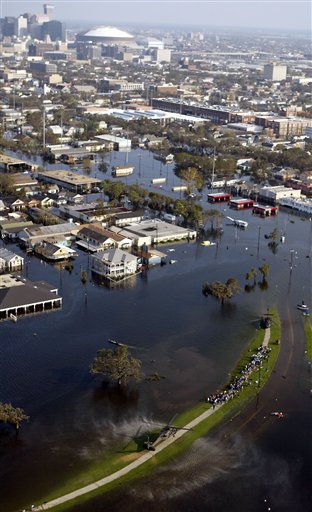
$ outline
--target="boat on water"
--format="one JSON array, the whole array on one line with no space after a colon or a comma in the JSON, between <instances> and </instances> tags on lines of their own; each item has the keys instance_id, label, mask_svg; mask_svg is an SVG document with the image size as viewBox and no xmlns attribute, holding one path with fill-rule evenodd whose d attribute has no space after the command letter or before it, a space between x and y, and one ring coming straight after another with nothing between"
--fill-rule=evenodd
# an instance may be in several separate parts
<instances>
[{"instance_id":1,"label":"boat on water","mask_svg":"<svg viewBox=\"0 0 312 512\"><path fill-rule=\"evenodd\" d=\"M309 313L309 308L304 302L303 300L301 304L297 304L297 309L301 311L306 315L310 314Z\"/></svg>"},{"instance_id":2,"label":"boat on water","mask_svg":"<svg viewBox=\"0 0 312 512\"><path fill-rule=\"evenodd\" d=\"M172 163L174 160L174 156L173 154L163 155L159 154L155 154L154 157L155 159L163 162L164 163Z\"/></svg>"},{"instance_id":3,"label":"boat on water","mask_svg":"<svg viewBox=\"0 0 312 512\"><path fill-rule=\"evenodd\" d=\"M108 339L108 342L117 346L126 346L125 344L121 343L116 340L110 339Z\"/></svg>"},{"instance_id":4,"label":"boat on water","mask_svg":"<svg viewBox=\"0 0 312 512\"><path fill-rule=\"evenodd\" d=\"M205 247L214 246L217 244L214 242L209 241L211 240L203 240L205 241L201 242L201 245Z\"/></svg>"},{"instance_id":5,"label":"boat on water","mask_svg":"<svg viewBox=\"0 0 312 512\"><path fill-rule=\"evenodd\" d=\"M231 217L227 216L227 219L231 221L233 224L233 225L243 229L246 229L248 226L248 222L243 220L235 219L234 219Z\"/></svg>"},{"instance_id":6,"label":"boat on water","mask_svg":"<svg viewBox=\"0 0 312 512\"><path fill-rule=\"evenodd\" d=\"M169 263L172 264L176 263L178 261L174 259L171 259Z\"/></svg>"}]
</instances>

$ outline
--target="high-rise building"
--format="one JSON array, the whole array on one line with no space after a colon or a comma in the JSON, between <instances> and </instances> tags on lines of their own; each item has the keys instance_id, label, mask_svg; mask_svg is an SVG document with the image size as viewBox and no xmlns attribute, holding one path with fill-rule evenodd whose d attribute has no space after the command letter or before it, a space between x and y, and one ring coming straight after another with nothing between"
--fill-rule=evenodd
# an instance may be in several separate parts
<instances>
[{"instance_id":1,"label":"high-rise building","mask_svg":"<svg viewBox=\"0 0 312 512\"><path fill-rule=\"evenodd\" d=\"M169 49L156 49L154 52L154 58L157 63L166 62L166 63L170 63L171 59L171 50Z\"/></svg>"},{"instance_id":2,"label":"high-rise building","mask_svg":"<svg viewBox=\"0 0 312 512\"><path fill-rule=\"evenodd\" d=\"M54 7L54 6L50 4L43 4L44 14L49 17L50 21L51 20L53 19Z\"/></svg>"},{"instance_id":3,"label":"high-rise building","mask_svg":"<svg viewBox=\"0 0 312 512\"><path fill-rule=\"evenodd\" d=\"M264 75L263 75L265 80L274 81L281 81L286 79L287 73L287 66L283 64L277 64L274 62L264 65Z\"/></svg>"},{"instance_id":4,"label":"high-rise building","mask_svg":"<svg viewBox=\"0 0 312 512\"><path fill-rule=\"evenodd\" d=\"M15 35L16 18L11 16L6 16L3 21L2 30L2 35L7 37L11 37Z\"/></svg>"},{"instance_id":5,"label":"high-rise building","mask_svg":"<svg viewBox=\"0 0 312 512\"><path fill-rule=\"evenodd\" d=\"M54 20L44 23L43 23L42 30L42 37L45 41L47 35L51 37L49 38L53 41L65 41L65 27L63 23L59 21L55 20Z\"/></svg>"},{"instance_id":6,"label":"high-rise building","mask_svg":"<svg viewBox=\"0 0 312 512\"><path fill-rule=\"evenodd\" d=\"M28 31L28 22L27 17L21 16L20 16L16 18L15 25L15 34L18 38L19 37L27 35Z\"/></svg>"}]
</instances>

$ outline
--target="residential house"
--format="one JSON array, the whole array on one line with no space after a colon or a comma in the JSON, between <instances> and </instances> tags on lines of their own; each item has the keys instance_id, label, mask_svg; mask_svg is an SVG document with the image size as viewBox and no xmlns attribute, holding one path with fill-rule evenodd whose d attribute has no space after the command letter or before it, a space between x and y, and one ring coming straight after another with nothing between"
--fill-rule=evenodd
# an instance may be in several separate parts
<instances>
[{"instance_id":1,"label":"residential house","mask_svg":"<svg viewBox=\"0 0 312 512\"><path fill-rule=\"evenodd\" d=\"M48 192L47 195L49 198L53 200L53 206L58 207L56 206L68 204L67 203L67 196L66 192L62 191L60 192L55 192L57 193L52 192Z\"/></svg>"},{"instance_id":2,"label":"residential house","mask_svg":"<svg viewBox=\"0 0 312 512\"><path fill-rule=\"evenodd\" d=\"M57 243L52 243L45 240L35 246L34 251L36 254L47 260L56 262L57 261L61 261L66 260L74 256L78 256L76 252L70 248L64 245Z\"/></svg>"},{"instance_id":3,"label":"residential house","mask_svg":"<svg viewBox=\"0 0 312 512\"><path fill-rule=\"evenodd\" d=\"M95 252L107 249L113 247L123 249L131 247L132 243L131 239L118 234L108 229L103 228L100 224L96 224L94 223L87 226L83 226L77 233L77 238L80 240L76 242L78 246L88 250L90 252Z\"/></svg>"},{"instance_id":4,"label":"residential house","mask_svg":"<svg viewBox=\"0 0 312 512\"><path fill-rule=\"evenodd\" d=\"M106 251L101 251L91 256L90 263L90 267L92 271L101 276L107 277L112 279L117 280L136 273L138 269L138 258L133 255L116 248L113 248Z\"/></svg>"},{"instance_id":5,"label":"residential house","mask_svg":"<svg viewBox=\"0 0 312 512\"><path fill-rule=\"evenodd\" d=\"M18 240L20 232L26 227L34 225L32 221L28 220L28 217L24 214L20 212L11 212L11 213L4 215L0 217L0 227L1 237L7 240L14 241Z\"/></svg>"},{"instance_id":6,"label":"residential house","mask_svg":"<svg viewBox=\"0 0 312 512\"><path fill-rule=\"evenodd\" d=\"M165 137L158 137L154 135L150 134L149 134L144 137L143 141L147 148L153 148L161 146L164 142L165 141Z\"/></svg>"},{"instance_id":7,"label":"residential house","mask_svg":"<svg viewBox=\"0 0 312 512\"><path fill-rule=\"evenodd\" d=\"M68 222L70 223L65 223L46 226L38 225L34 225L26 228L20 233L19 238L22 244L28 247L35 247L36 244L43 241L43 240L57 242L65 242L71 240L73 240L76 235L79 228L75 224Z\"/></svg>"},{"instance_id":8,"label":"residential house","mask_svg":"<svg viewBox=\"0 0 312 512\"><path fill-rule=\"evenodd\" d=\"M22 269L24 264L24 258L10 251L5 248L1 248L0 251L0 272L12 272L17 271Z\"/></svg>"},{"instance_id":9,"label":"residential house","mask_svg":"<svg viewBox=\"0 0 312 512\"><path fill-rule=\"evenodd\" d=\"M115 225L119 227L125 226L130 224L133 223L138 223L145 219L145 214L144 209L137 209L139 210L131 211L124 211L116 214L115 217Z\"/></svg>"},{"instance_id":10,"label":"residential house","mask_svg":"<svg viewBox=\"0 0 312 512\"><path fill-rule=\"evenodd\" d=\"M3 200L7 207L12 211L20 211L26 208L27 200L27 198L18 197L14 196L12 197L6 196L8 197L3 197Z\"/></svg>"}]
</instances>

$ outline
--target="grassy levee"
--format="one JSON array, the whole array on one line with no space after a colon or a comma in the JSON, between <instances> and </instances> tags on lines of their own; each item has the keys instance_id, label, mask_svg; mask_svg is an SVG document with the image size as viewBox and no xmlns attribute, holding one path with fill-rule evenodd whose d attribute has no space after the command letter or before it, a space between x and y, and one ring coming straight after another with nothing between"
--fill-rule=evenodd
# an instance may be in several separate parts
<instances>
[{"instance_id":1,"label":"grassy levee","mask_svg":"<svg viewBox=\"0 0 312 512\"><path fill-rule=\"evenodd\" d=\"M309 361L312 361L312 328L310 320L307 316L305 319L304 327L306 340L306 356Z\"/></svg>"},{"instance_id":2,"label":"grassy levee","mask_svg":"<svg viewBox=\"0 0 312 512\"><path fill-rule=\"evenodd\" d=\"M214 427L233 416L237 416L252 399L256 397L267 381L275 365L278 355L280 346L275 341L281 337L281 328L277 310L271 310L272 315L272 323L269 344L271 350L268 360L264 362L260 371L256 370L251 374L249 383L232 399L195 427L162 451L158 453L151 459L122 477L89 493L52 508L53 512L61 512L68 510L76 504L84 502L93 497L118 487L120 484L125 485L149 473L158 466L187 449L197 439L204 436ZM126 466L131 462L139 458L143 450L143 441L140 447L133 441L127 446L127 450L112 454L104 460L93 463L78 474L70 478L66 483L44 498L41 502L51 500L69 493L109 475ZM230 375L229 382L235 377L240 375L243 368L249 361L251 357L263 342L265 330L258 330L255 336L242 355L238 363ZM203 401L191 409L184 412L175 419L175 426L184 426L213 406Z\"/></svg>"}]
</instances>

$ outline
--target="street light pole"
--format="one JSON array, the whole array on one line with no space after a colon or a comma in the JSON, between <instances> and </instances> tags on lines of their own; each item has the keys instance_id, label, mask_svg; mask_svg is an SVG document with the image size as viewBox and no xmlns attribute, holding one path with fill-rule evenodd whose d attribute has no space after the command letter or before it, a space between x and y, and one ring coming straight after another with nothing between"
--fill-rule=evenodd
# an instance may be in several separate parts
<instances>
[{"instance_id":1,"label":"street light pole","mask_svg":"<svg viewBox=\"0 0 312 512\"><path fill-rule=\"evenodd\" d=\"M259 226L258 229L258 239L257 252L259 256L260 239L261 227L262 226Z\"/></svg>"}]
</instances>

